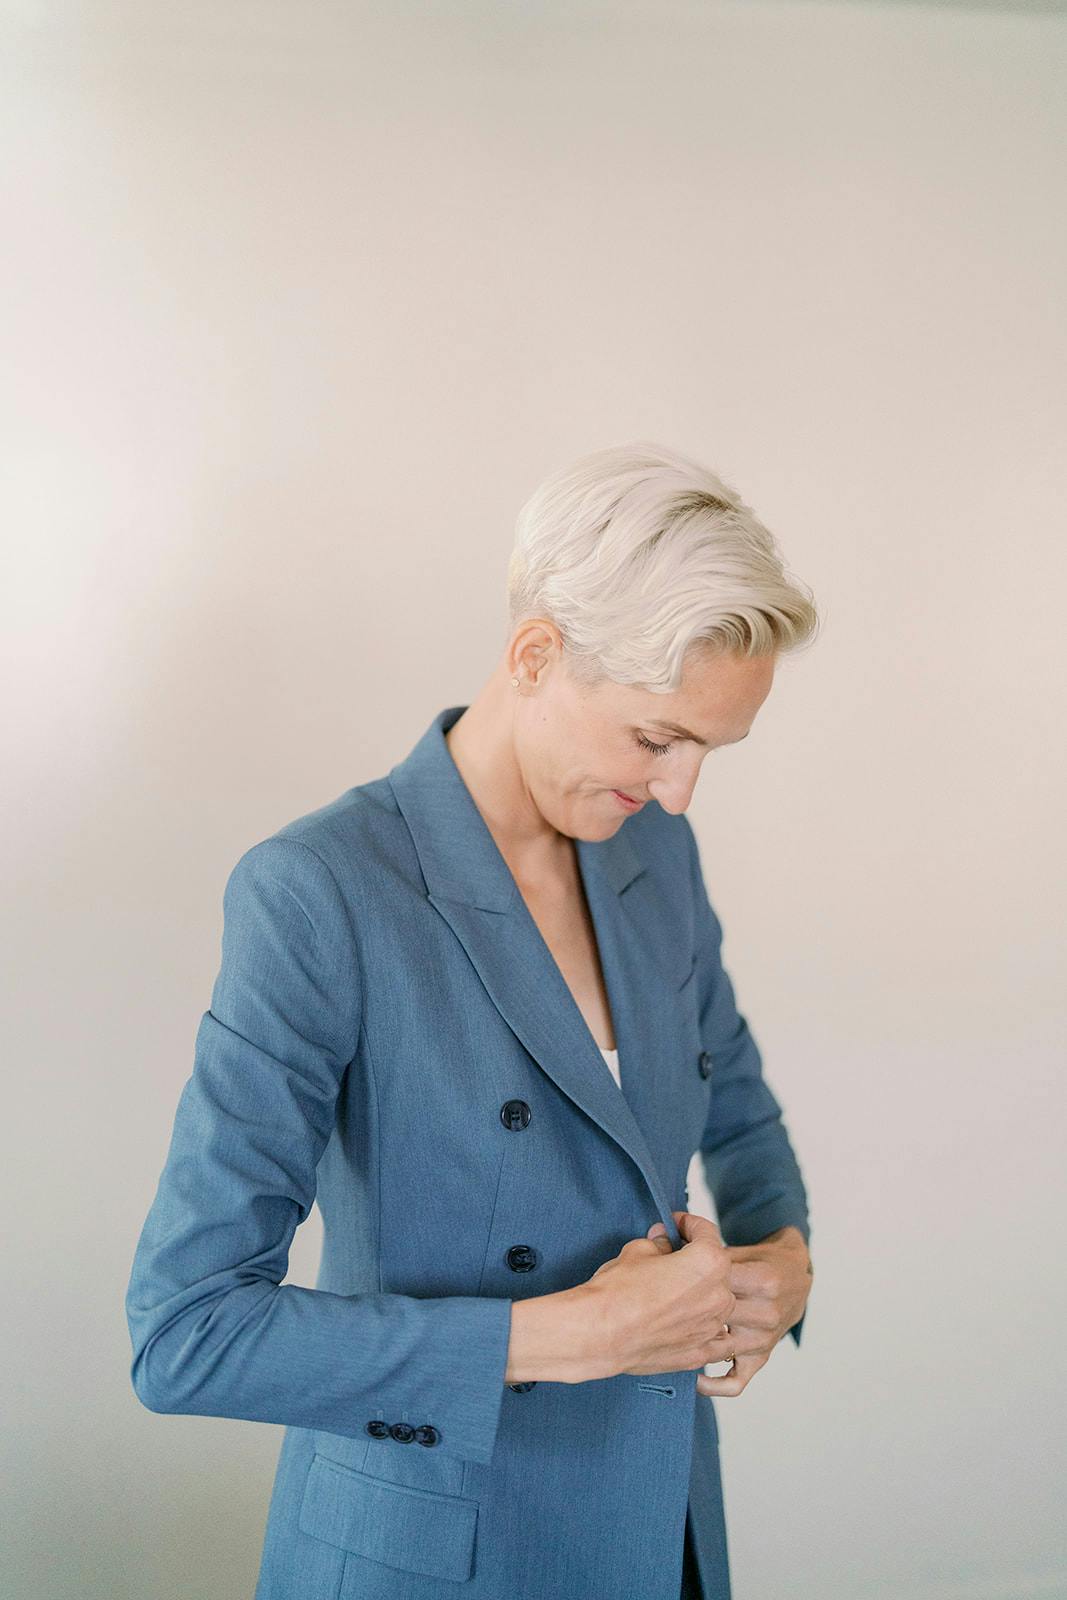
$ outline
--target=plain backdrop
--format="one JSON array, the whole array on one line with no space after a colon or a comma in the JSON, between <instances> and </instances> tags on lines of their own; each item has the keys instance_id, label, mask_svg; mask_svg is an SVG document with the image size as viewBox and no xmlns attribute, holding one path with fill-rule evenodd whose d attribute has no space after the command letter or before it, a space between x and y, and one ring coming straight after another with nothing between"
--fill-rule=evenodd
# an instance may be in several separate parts
<instances>
[{"instance_id":1,"label":"plain backdrop","mask_svg":"<svg viewBox=\"0 0 1067 1600\"><path fill-rule=\"evenodd\" d=\"M1067 21L1059 7L457 0L448 4L211 0L83 4L3 0L0 100L4 235L2 251L6 1005L3 1592L13 1600L228 1600L253 1592L280 1428L147 1412L131 1392L123 1294L219 959L222 884L249 844L401 760L440 708L474 698L505 642L504 578L517 509L547 473L600 446L648 438L696 455L741 490L815 594L824 627L814 649L783 664L749 741L708 757L691 808L737 994L785 1112L810 1191L816 1276L801 1350L785 1340L741 1398L717 1400L736 1600L1000 1600L1067 1595L1064 1539L1064 786L1065 82ZM320 1236L315 1212L295 1241L290 1277L313 1284ZM694 1172L692 1207L713 1214Z\"/></svg>"}]
</instances>

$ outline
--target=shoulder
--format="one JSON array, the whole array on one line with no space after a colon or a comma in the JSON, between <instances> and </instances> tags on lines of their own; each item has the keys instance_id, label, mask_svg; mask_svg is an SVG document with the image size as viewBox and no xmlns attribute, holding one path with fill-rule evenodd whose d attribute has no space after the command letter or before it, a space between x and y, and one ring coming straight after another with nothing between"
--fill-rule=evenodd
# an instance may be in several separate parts
<instances>
[{"instance_id":1,"label":"shoulder","mask_svg":"<svg viewBox=\"0 0 1067 1600\"><path fill-rule=\"evenodd\" d=\"M230 882L271 882L290 892L311 915L310 901L348 901L362 881L370 880L395 853L404 824L386 779L378 779L347 789L338 796L279 825L273 832L250 843L238 858L230 872Z\"/></svg>"}]
</instances>

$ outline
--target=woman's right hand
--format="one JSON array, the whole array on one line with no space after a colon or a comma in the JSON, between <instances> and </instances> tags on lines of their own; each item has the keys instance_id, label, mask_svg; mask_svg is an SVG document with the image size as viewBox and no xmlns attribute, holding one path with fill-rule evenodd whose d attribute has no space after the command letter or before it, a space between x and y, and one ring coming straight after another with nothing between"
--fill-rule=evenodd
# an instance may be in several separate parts
<instances>
[{"instance_id":1,"label":"woman's right hand","mask_svg":"<svg viewBox=\"0 0 1067 1600\"><path fill-rule=\"evenodd\" d=\"M733 1312L736 1301L730 1287L731 1260L715 1223L694 1214L687 1214L687 1236L676 1250L665 1233L628 1240L615 1257L603 1263L577 1291L584 1299L597 1331L588 1377L599 1378L627 1374L639 1375L698 1369L721 1357L712 1344Z\"/></svg>"}]
</instances>

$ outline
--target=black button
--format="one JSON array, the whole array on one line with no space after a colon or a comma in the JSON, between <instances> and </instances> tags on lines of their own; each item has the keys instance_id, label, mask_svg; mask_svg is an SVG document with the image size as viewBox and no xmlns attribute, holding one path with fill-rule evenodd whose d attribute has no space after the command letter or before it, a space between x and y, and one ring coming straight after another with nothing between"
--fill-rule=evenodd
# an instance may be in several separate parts
<instances>
[{"instance_id":1,"label":"black button","mask_svg":"<svg viewBox=\"0 0 1067 1600\"><path fill-rule=\"evenodd\" d=\"M712 1060L710 1053L705 1050L701 1052L699 1059L699 1070L702 1077L706 1079L711 1072Z\"/></svg>"},{"instance_id":2,"label":"black button","mask_svg":"<svg viewBox=\"0 0 1067 1600\"><path fill-rule=\"evenodd\" d=\"M415 1431L410 1425L405 1422L398 1422L393 1424L389 1431L394 1439L400 1442L409 1442L415 1437Z\"/></svg>"},{"instance_id":3,"label":"black button","mask_svg":"<svg viewBox=\"0 0 1067 1600\"><path fill-rule=\"evenodd\" d=\"M532 1389L536 1384L536 1380L528 1381L509 1384L507 1387L515 1392L523 1393Z\"/></svg>"},{"instance_id":4,"label":"black button","mask_svg":"<svg viewBox=\"0 0 1067 1600\"><path fill-rule=\"evenodd\" d=\"M529 1105L521 1099L513 1099L505 1102L501 1109L500 1115L503 1125L510 1131L520 1131L526 1128L530 1122L531 1114Z\"/></svg>"},{"instance_id":5,"label":"black button","mask_svg":"<svg viewBox=\"0 0 1067 1600\"><path fill-rule=\"evenodd\" d=\"M425 1424L415 1428L415 1438L422 1446L433 1446L438 1442L439 1436L438 1431L431 1425Z\"/></svg>"},{"instance_id":6,"label":"black button","mask_svg":"<svg viewBox=\"0 0 1067 1600\"><path fill-rule=\"evenodd\" d=\"M517 1245L509 1248L505 1256L506 1263L513 1271L522 1272L533 1270L537 1262L537 1254L533 1247L526 1245Z\"/></svg>"},{"instance_id":7,"label":"black button","mask_svg":"<svg viewBox=\"0 0 1067 1600\"><path fill-rule=\"evenodd\" d=\"M390 1436L390 1430L389 1425L382 1420L378 1419L373 1419L366 1424L366 1432L376 1438L384 1438Z\"/></svg>"}]
</instances>

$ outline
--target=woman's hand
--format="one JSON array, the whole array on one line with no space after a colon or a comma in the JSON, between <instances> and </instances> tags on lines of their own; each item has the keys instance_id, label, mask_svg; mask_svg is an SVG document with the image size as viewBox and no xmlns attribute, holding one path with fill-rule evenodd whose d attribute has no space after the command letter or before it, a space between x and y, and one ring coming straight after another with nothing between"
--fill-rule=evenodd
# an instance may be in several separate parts
<instances>
[{"instance_id":1,"label":"woman's hand","mask_svg":"<svg viewBox=\"0 0 1067 1600\"><path fill-rule=\"evenodd\" d=\"M706 1396L739 1396L753 1375L765 1364L775 1345L803 1315L814 1274L804 1236L795 1226L788 1226L749 1246L723 1247L730 1261L729 1284L735 1298L734 1313L727 1318L729 1333L718 1332L711 1341L712 1352L707 1362L734 1361L730 1372L720 1376L698 1375L697 1392ZM698 1236L707 1219L677 1210L672 1214L684 1240ZM660 1222L648 1232L658 1229L665 1233Z\"/></svg>"},{"instance_id":2,"label":"woman's hand","mask_svg":"<svg viewBox=\"0 0 1067 1600\"><path fill-rule=\"evenodd\" d=\"M689 1216L685 1245L675 1250L660 1223L660 1236L628 1239L617 1256L602 1264L579 1290L589 1320L591 1363L585 1375L593 1378L629 1374L650 1374L697 1369L716 1358L716 1336L734 1314L735 1297L730 1287L731 1260L716 1226L708 1218Z\"/></svg>"}]
</instances>

